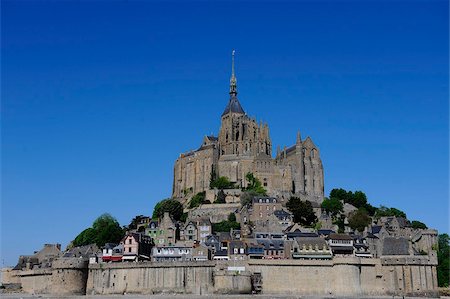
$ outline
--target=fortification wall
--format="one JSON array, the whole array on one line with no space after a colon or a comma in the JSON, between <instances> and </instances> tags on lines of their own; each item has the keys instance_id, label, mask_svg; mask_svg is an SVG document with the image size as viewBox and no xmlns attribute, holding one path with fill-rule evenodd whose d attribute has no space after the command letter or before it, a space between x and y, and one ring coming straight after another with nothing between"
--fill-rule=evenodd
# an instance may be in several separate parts
<instances>
[{"instance_id":1,"label":"fortification wall","mask_svg":"<svg viewBox=\"0 0 450 299\"><path fill-rule=\"evenodd\" d=\"M22 286L22 290L26 293L35 294L48 294L52 292L51 286L52 286L52 269L39 269L35 270L20 271L18 274Z\"/></svg>"},{"instance_id":2,"label":"fortification wall","mask_svg":"<svg viewBox=\"0 0 450 299\"><path fill-rule=\"evenodd\" d=\"M249 269L254 273L261 273L263 294L295 294L347 296L372 296L395 295L437 295L436 270L436 264L427 257L368 259L364 259L356 258L335 258L330 261L289 260L281 261L249 261Z\"/></svg>"},{"instance_id":3,"label":"fortification wall","mask_svg":"<svg viewBox=\"0 0 450 299\"><path fill-rule=\"evenodd\" d=\"M98 294L105 295L131 293L141 294L172 293L204 295L218 293L250 293L252 289L251 276L255 275L261 278L262 293L267 294L335 296L349 296L353 297L364 296L408 295L433 296L437 295L436 258L427 256L410 256L406 257L392 256L379 259L366 259L354 257L338 258L331 260L260 260L219 262L211 261L204 262L128 263L96 264L87 266L85 262L67 260L54 263L53 268L19 271L17 275L25 292L37 294L54 294L69 295L85 293L89 295ZM228 271L229 267L233 269L244 269Z\"/></svg>"},{"instance_id":4,"label":"fortification wall","mask_svg":"<svg viewBox=\"0 0 450 299\"><path fill-rule=\"evenodd\" d=\"M113 294L136 293L143 294L166 293L205 294L210 294L214 293L213 275L215 263L211 262L185 262L183 263L131 263L103 264L91 265L89 269L89 275L86 292L88 295L99 294Z\"/></svg>"}]
</instances>

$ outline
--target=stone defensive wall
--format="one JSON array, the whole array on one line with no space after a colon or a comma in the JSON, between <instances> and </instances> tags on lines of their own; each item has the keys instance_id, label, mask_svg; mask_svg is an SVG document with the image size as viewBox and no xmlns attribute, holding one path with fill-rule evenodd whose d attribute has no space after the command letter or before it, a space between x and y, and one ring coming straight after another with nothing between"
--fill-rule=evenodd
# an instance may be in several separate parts
<instances>
[{"instance_id":1,"label":"stone defensive wall","mask_svg":"<svg viewBox=\"0 0 450 299\"><path fill-rule=\"evenodd\" d=\"M2 284L16 283L20 283L23 291L30 294L47 294L70 295L82 295L86 293L86 288L88 268L88 263L86 260L74 258L63 258L54 261L51 268L27 270L16 271L8 269L8 271L3 271L3 273L8 273L7 277L2 277Z\"/></svg>"},{"instance_id":2,"label":"stone defensive wall","mask_svg":"<svg viewBox=\"0 0 450 299\"><path fill-rule=\"evenodd\" d=\"M403 260L397 258L367 259L354 257L336 258L328 261L290 260L267 261L263 260L248 261L251 273L261 273L263 293L272 294L301 294L327 296L379 296L394 295L401 296L405 295L436 296L438 287L436 269L437 262L425 257L403 258Z\"/></svg>"},{"instance_id":3,"label":"stone defensive wall","mask_svg":"<svg viewBox=\"0 0 450 299\"><path fill-rule=\"evenodd\" d=\"M387 256L380 259L369 259L354 257L336 257L331 260L265 260L231 261L179 262L151 263L151 262L135 263L84 264L73 261L56 262L51 269L19 271L15 274L8 274L11 279L20 279L24 291L28 293L41 294L59 294L63 295L74 294L100 295L127 294L193 294L197 295L216 294L248 294L255 290L260 290L263 294L286 295L308 295L346 297L377 296L401 296L405 295L428 296L437 296L437 286L436 261L435 257L422 256L392 257Z\"/></svg>"}]
</instances>

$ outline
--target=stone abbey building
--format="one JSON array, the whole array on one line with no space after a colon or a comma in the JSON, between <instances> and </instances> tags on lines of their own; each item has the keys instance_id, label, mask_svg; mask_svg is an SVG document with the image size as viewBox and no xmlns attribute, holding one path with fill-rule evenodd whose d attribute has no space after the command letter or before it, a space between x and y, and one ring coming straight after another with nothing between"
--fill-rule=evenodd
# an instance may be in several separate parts
<instances>
[{"instance_id":1,"label":"stone abbey building","mask_svg":"<svg viewBox=\"0 0 450 299\"><path fill-rule=\"evenodd\" d=\"M205 136L199 149L181 154L175 163L172 197L184 201L190 195L210 189L211 176L224 176L241 188L247 185L245 177L247 173L251 172L261 181L270 196L287 199L292 195L315 202L322 202L324 195L324 173L319 150L310 137L302 141L300 133L297 133L296 143L289 147L279 148L274 158L268 124L259 123L246 114L237 97L237 82L234 70L234 53L233 51L232 68L232 73L230 81L230 98L221 117L221 126L218 136Z\"/></svg>"}]
</instances>

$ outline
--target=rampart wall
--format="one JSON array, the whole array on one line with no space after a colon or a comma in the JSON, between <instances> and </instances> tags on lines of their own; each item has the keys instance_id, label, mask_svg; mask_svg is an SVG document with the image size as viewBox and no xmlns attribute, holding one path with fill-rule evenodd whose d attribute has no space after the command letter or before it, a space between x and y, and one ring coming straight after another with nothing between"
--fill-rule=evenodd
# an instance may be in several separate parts
<instances>
[{"instance_id":1,"label":"rampart wall","mask_svg":"<svg viewBox=\"0 0 450 299\"><path fill-rule=\"evenodd\" d=\"M260 260L217 262L213 261L199 262L135 263L92 264L88 266L84 263L56 262L52 269L42 270L16 271L25 292L37 294L99 294L103 295L131 293L142 294L171 293L202 295L220 293L250 293L252 289L252 277L261 279L259 286L264 294L336 296L397 296L410 295L433 296L437 294L436 258L427 256L410 256L406 257L390 256L379 259L368 259L353 257L336 257L331 260Z\"/></svg>"}]
</instances>

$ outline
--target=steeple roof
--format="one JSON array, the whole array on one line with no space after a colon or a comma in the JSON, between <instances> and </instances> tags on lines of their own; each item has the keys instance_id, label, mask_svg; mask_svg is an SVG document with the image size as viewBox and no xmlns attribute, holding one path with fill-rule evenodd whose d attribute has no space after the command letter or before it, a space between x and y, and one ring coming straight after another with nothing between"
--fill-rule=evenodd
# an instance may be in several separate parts
<instances>
[{"instance_id":1,"label":"steeple roof","mask_svg":"<svg viewBox=\"0 0 450 299\"><path fill-rule=\"evenodd\" d=\"M223 116L229 113L234 113L245 114L245 113L237 97L232 95L230 98L229 102L224 111L222 115Z\"/></svg>"},{"instance_id":2,"label":"steeple roof","mask_svg":"<svg viewBox=\"0 0 450 299\"><path fill-rule=\"evenodd\" d=\"M234 66L234 58L235 50L233 50L232 53L232 72L230 80L230 98L229 102L224 111L222 115L223 116L229 113L234 113L245 114L245 113L237 97L237 80L235 75Z\"/></svg>"}]
</instances>

